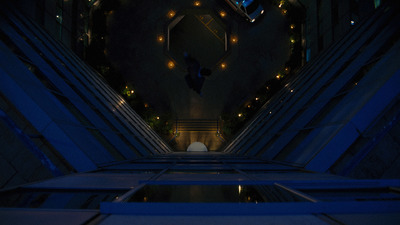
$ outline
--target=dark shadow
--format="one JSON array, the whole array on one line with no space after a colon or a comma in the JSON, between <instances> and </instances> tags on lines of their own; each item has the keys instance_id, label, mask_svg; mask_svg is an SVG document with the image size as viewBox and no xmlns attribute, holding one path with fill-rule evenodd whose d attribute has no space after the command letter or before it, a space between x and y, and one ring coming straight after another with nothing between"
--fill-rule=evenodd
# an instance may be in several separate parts
<instances>
[{"instance_id":1,"label":"dark shadow","mask_svg":"<svg viewBox=\"0 0 400 225\"><path fill-rule=\"evenodd\" d=\"M206 68L201 68L200 63L194 58L187 53L184 53L184 57L187 68L188 74L185 76L185 80L190 89L192 89L201 96L202 96L202 94L201 89L203 85L205 80L205 76L210 76L212 72L210 69Z\"/></svg>"}]
</instances>

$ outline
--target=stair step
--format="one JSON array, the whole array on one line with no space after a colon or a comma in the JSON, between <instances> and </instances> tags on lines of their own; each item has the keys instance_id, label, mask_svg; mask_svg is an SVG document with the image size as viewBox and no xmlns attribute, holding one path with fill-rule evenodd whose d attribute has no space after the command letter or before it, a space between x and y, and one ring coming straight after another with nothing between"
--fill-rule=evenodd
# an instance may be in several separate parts
<instances>
[{"instance_id":1,"label":"stair step","mask_svg":"<svg viewBox=\"0 0 400 225\"><path fill-rule=\"evenodd\" d=\"M185 131L200 131L198 132L204 131L208 131L206 132L213 131L217 131L219 127L219 120L199 119L194 120L190 119L183 119L181 120L177 120L175 125L178 131L178 132Z\"/></svg>"}]
</instances>

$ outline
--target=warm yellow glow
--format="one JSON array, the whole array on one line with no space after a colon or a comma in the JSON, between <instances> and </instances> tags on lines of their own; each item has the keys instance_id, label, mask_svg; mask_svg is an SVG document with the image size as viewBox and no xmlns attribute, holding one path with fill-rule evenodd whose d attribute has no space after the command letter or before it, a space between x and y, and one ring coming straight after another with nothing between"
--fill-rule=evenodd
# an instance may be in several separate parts
<instances>
[{"instance_id":1,"label":"warm yellow glow","mask_svg":"<svg viewBox=\"0 0 400 225\"><path fill-rule=\"evenodd\" d=\"M281 3L277 6L280 8L283 6L284 2L283 0L279 2Z\"/></svg>"},{"instance_id":2,"label":"warm yellow glow","mask_svg":"<svg viewBox=\"0 0 400 225\"><path fill-rule=\"evenodd\" d=\"M128 87L129 86L124 87L127 89Z\"/></svg>"},{"instance_id":3,"label":"warm yellow glow","mask_svg":"<svg viewBox=\"0 0 400 225\"><path fill-rule=\"evenodd\" d=\"M158 120L161 118L158 116L155 118Z\"/></svg>"},{"instance_id":4,"label":"warm yellow glow","mask_svg":"<svg viewBox=\"0 0 400 225\"><path fill-rule=\"evenodd\" d=\"M239 184L238 189L239 194L241 194L242 190L241 184L240 186Z\"/></svg>"},{"instance_id":5,"label":"warm yellow glow","mask_svg":"<svg viewBox=\"0 0 400 225\"><path fill-rule=\"evenodd\" d=\"M105 12L104 11L104 15L108 16L109 15L113 15L114 13L114 12L112 9L111 11Z\"/></svg>"},{"instance_id":6,"label":"warm yellow glow","mask_svg":"<svg viewBox=\"0 0 400 225\"><path fill-rule=\"evenodd\" d=\"M169 18L173 18L176 14L177 13L173 10L170 10L167 15Z\"/></svg>"},{"instance_id":7,"label":"warm yellow glow","mask_svg":"<svg viewBox=\"0 0 400 225\"><path fill-rule=\"evenodd\" d=\"M295 41L292 37L290 40L291 43L295 43Z\"/></svg>"},{"instance_id":8,"label":"warm yellow glow","mask_svg":"<svg viewBox=\"0 0 400 225\"><path fill-rule=\"evenodd\" d=\"M174 62L173 61L169 61L167 65L169 69L173 69L175 66Z\"/></svg>"},{"instance_id":9,"label":"warm yellow glow","mask_svg":"<svg viewBox=\"0 0 400 225\"><path fill-rule=\"evenodd\" d=\"M159 43L160 42L163 42L164 40L164 36L162 35L158 35L157 39Z\"/></svg>"},{"instance_id":10,"label":"warm yellow glow","mask_svg":"<svg viewBox=\"0 0 400 225\"><path fill-rule=\"evenodd\" d=\"M144 105L145 108L148 108L149 106L146 102Z\"/></svg>"},{"instance_id":11,"label":"warm yellow glow","mask_svg":"<svg viewBox=\"0 0 400 225\"><path fill-rule=\"evenodd\" d=\"M134 90L131 90L131 94L135 93L134 92Z\"/></svg>"},{"instance_id":12,"label":"warm yellow glow","mask_svg":"<svg viewBox=\"0 0 400 225\"><path fill-rule=\"evenodd\" d=\"M293 89L289 91L292 93L295 91Z\"/></svg>"},{"instance_id":13,"label":"warm yellow glow","mask_svg":"<svg viewBox=\"0 0 400 225\"><path fill-rule=\"evenodd\" d=\"M249 105L247 105L248 108L252 108L251 107L250 103Z\"/></svg>"},{"instance_id":14,"label":"warm yellow glow","mask_svg":"<svg viewBox=\"0 0 400 225\"><path fill-rule=\"evenodd\" d=\"M286 9L282 9L282 14L285 15L287 14L287 10Z\"/></svg>"},{"instance_id":15,"label":"warm yellow glow","mask_svg":"<svg viewBox=\"0 0 400 225\"><path fill-rule=\"evenodd\" d=\"M279 74L277 74L276 77L276 79L279 79L277 80L281 79L282 76Z\"/></svg>"},{"instance_id":16,"label":"warm yellow glow","mask_svg":"<svg viewBox=\"0 0 400 225\"><path fill-rule=\"evenodd\" d=\"M221 69L225 69L227 67L226 63L221 63L220 65Z\"/></svg>"},{"instance_id":17,"label":"warm yellow glow","mask_svg":"<svg viewBox=\"0 0 400 225\"><path fill-rule=\"evenodd\" d=\"M244 115L240 113L239 112L238 117L242 117Z\"/></svg>"},{"instance_id":18,"label":"warm yellow glow","mask_svg":"<svg viewBox=\"0 0 400 225\"><path fill-rule=\"evenodd\" d=\"M290 26L291 29L294 29L295 27L294 23L293 25L292 23Z\"/></svg>"},{"instance_id":19,"label":"warm yellow glow","mask_svg":"<svg viewBox=\"0 0 400 225\"><path fill-rule=\"evenodd\" d=\"M201 2L199 1L194 1L194 6L198 7L201 6Z\"/></svg>"},{"instance_id":20,"label":"warm yellow glow","mask_svg":"<svg viewBox=\"0 0 400 225\"><path fill-rule=\"evenodd\" d=\"M221 12L219 13L222 18L224 18L226 16L226 12L222 10L223 11L219 11Z\"/></svg>"},{"instance_id":21,"label":"warm yellow glow","mask_svg":"<svg viewBox=\"0 0 400 225\"><path fill-rule=\"evenodd\" d=\"M254 99L257 101L260 99L257 97Z\"/></svg>"},{"instance_id":22,"label":"warm yellow glow","mask_svg":"<svg viewBox=\"0 0 400 225\"><path fill-rule=\"evenodd\" d=\"M231 38L231 42L234 43L234 44L238 42L238 38L236 36L232 36Z\"/></svg>"}]
</instances>

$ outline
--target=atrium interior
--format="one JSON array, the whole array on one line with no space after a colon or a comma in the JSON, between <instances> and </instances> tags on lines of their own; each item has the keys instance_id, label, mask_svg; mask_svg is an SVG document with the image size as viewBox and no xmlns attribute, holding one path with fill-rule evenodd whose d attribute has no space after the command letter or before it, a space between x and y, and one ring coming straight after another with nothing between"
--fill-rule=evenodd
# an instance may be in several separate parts
<instances>
[{"instance_id":1,"label":"atrium interior","mask_svg":"<svg viewBox=\"0 0 400 225\"><path fill-rule=\"evenodd\" d=\"M246 21L223 1L174 1L173 11L167 1L142 2L121 0L115 10L101 12L105 21L91 20L99 7L109 7L110 0L20 0L0 2L0 219L2 224L298 224L400 224L400 23L400 3L395 0L329 0L259 1L266 11L253 23ZM201 96L185 84L186 67L183 53L187 49L213 73L205 78ZM141 93L145 102L174 117L172 138L167 140L153 126L162 116L145 117L140 113L148 107L136 107L129 95ZM243 122L239 130L227 138L226 122L220 117L224 111ZM263 88L268 79L283 85L266 99L262 99L256 89ZM296 70L285 73L285 63L295 52L295 41L301 49ZM121 93L114 82L119 79L128 79L139 86ZM302 20L296 26L286 18L294 10L301 12ZM107 36L97 35L94 22L108 24ZM109 65L118 67L122 77L108 80ZM244 104L247 109L259 104L253 113L235 110ZM299 37L290 33L295 26L299 27ZM90 48L101 46L101 54ZM132 9L138 18L130 20ZM104 54L111 61L105 63Z\"/></svg>"}]
</instances>

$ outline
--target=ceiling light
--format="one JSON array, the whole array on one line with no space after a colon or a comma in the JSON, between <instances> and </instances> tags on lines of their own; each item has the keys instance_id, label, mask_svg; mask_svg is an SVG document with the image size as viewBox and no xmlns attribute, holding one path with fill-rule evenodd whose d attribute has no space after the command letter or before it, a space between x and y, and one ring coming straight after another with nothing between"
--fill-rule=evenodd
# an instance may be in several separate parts
<instances>
[{"instance_id":1,"label":"ceiling light","mask_svg":"<svg viewBox=\"0 0 400 225\"><path fill-rule=\"evenodd\" d=\"M170 60L167 64L167 65L169 69L173 69L175 67L175 63L174 62Z\"/></svg>"}]
</instances>

